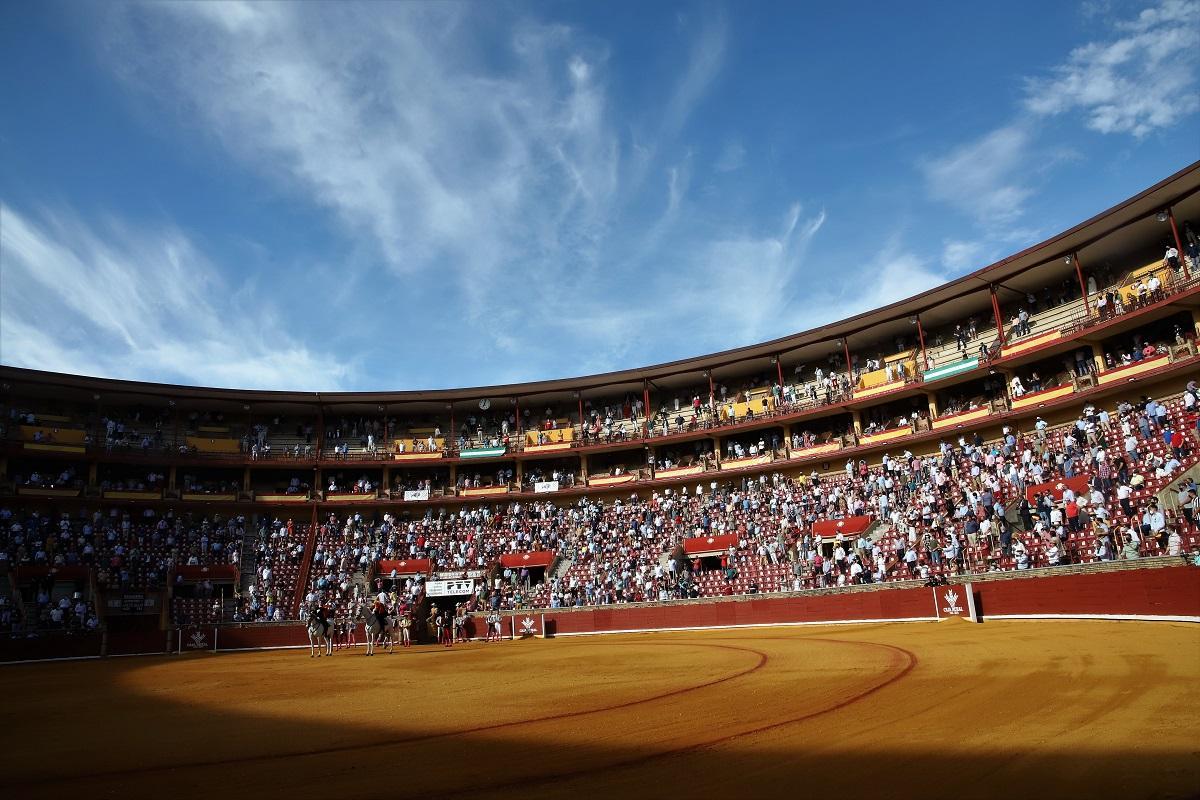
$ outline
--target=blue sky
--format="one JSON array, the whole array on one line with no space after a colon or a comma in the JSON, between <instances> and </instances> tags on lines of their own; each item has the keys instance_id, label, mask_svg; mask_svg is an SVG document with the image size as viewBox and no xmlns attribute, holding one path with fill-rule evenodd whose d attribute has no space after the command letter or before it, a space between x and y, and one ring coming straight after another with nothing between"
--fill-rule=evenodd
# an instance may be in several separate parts
<instances>
[{"instance_id":1,"label":"blue sky","mask_svg":"<svg viewBox=\"0 0 1200 800\"><path fill-rule=\"evenodd\" d=\"M1200 0L1166 0L1158 4L1086 3L914 4L874 10L835 4L477 4L6 3L0 9L0 363L113 377L232 387L325 390L442 388L572 376L663 362L786 335L905 297L996 260L1087 218L1200 158Z\"/></svg>"}]
</instances>

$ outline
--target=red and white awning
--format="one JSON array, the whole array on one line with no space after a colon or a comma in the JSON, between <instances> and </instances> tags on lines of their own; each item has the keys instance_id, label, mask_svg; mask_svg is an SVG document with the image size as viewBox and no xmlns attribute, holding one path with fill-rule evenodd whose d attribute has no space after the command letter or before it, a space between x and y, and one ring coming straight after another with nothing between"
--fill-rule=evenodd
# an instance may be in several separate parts
<instances>
[{"instance_id":1,"label":"red and white awning","mask_svg":"<svg viewBox=\"0 0 1200 800\"><path fill-rule=\"evenodd\" d=\"M384 577L391 576L393 572L397 575L428 575L431 570L431 560L422 558L401 560L391 559L382 559L377 562L377 574Z\"/></svg>"},{"instance_id":2,"label":"red and white awning","mask_svg":"<svg viewBox=\"0 0 1200 800\"><path fill-rule=\"evenodd\" d=\"M813 532L824 537L836 537L839 532L845 538L857 537L871 525L872 519L866 516L855 516L841 519L825 519L814 521Z\"/></svg>"},{"instance_id":3,"label":"red and white awning","mask_svg":"<svg viewBox=\"0 0 1200 800\"><path fill-rule=\"evenodd\" d=\"M532 551L504 554L500 558L502 567L508 568L535 567L547 568L554 561L556 554L550 551Z\"/></svg>"},{"instance_id":4,"label":"red and white awning","mask_svg":"<svg viewBox=\"0 0 1200 800\"><path fill-rule=\"evenodd\" d=\"M721 534L708 536L694 537L684 540L683 547L685 554L691 557L701 557L721 554L726 552L732 547L737 548L738 538L736 534Z\"/></svg>"}]
</instances>

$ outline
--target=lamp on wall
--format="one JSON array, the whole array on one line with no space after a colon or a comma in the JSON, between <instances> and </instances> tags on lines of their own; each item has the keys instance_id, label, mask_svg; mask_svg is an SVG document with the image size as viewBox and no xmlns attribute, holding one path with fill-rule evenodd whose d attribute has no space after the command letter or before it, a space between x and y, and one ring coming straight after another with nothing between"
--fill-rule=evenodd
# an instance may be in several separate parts
<instances>
[{"instance_id":1,"label":"lamp on wall","mask_svg":"<svg viewBox=\"0 0 1200 800\"><path fill-rule=\"evenodd\" d=\"M1159 223L1164 223L1168 221L1169 217L1167 210L1161 210L1157 213L1156 218Z\"/></svg>"}]
</instances>

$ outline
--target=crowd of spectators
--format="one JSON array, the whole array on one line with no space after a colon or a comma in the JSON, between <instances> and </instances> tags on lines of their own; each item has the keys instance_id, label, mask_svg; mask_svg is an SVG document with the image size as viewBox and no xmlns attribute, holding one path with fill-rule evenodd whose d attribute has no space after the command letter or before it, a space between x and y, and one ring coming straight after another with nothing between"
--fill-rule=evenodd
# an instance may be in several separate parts
<instances>
[{"instance_id":1,"label":"crowd of spectators","mask_svg":"<svg viewBox=\"0 0 1200 800\"><path fill-rule=\"evenodd\" d=\"M6 597L0 597L0 632L13 636L32 636L42 632L93 632L99 628L100 622L92 601L84 598L83 591L77 591L54 595L54 585L52 581L37 581L31 589L32 598L19 606Z\"/></svg>"},{"instance_id":2,"label":"crowd of spectators","mask_svg":"<svg viewBox=\"0 0 1200 800\"><path fill-rule=\"evenodd\" d=\"M70 466L63 467L53 467L45 469L32 469L28 475L14 474L10 477L15 485L31 488L50 489L82 489L83 481L78 476L74 467Z\"/></svg>"},{"instance_id":3,"label":"crowd of spectators","mask_svg":"<svg viewBox=\"0 0 1200 800\"><path fill-rule=\"evenodd\" d=\"M743 591L775 591L900 579L929 580L961 572L1027 568L1154 554L1177 554L1197 545L1191 514L1195 506L1195 486L1179 485L1179 518L1164 512L1154 495L1191 463L1194 421L1187 417L1196 403L1194 392L1172 405L1151 400L1118 406L1112 413L1088 406L1073 424L1051 432L1042 420L1027 437L1006 429L1002 440L988 443L975 435L941 443L938 455L922 458L906 451L874 468L850 460L843 475L747 479L739 486L698 485L692 493L657 492L649 499L604 504L586 499L531 522L533 527L565 531L563 554L572 563L564 573L553 576L532 599L554 606L659 599ZM823 540L812 532L814 521L863 515L874 519L879 526L872 538ZM736 533L738 545L708 566L681 557L680 543L690 537ZM1087 489L1078 493L1054 482L1088 474ZM1025 490L1041 483L1057 486L1026 500ZM1132 436L1139 447L1122 449Z\"/></svg>"},{"instance_id":4,"label":"crowd of spectators","mask_svg":"<svg viewBox=\"0 0 1200 800\"><path fill-rule=\"evenodd\" d=\"M19 514L11 509L0 509L0 565L49 567L85 566L95 569L100 586L117 586L127 588L155 588L163 586L171 567L177 564L196 565L236 563L243 522L238 518L223 519L219 517L192 519L168 511L160 516L152 507L135 514L112 507L106 513L99 511L53 516L34 510Z\"/></svg>"},{"instance_id":5,"label":"crowd of spectators","mask_svg":"<svg viewBox=\"0 0 1200 800\"><path fill-rule=\"evenodd\" d=\"M18 587L26 596L24 603L7 602L6 620L19 629L44 629L89 630L98 625L93 599L84 595L87 582L72 578L77 587L69 596L55 593L63 585L58 578L69 568L93 569L97 588L139 591L163 589L174 565L202 566L237 563L244 519L215 517L195 519L147 509L136 515L113 508L106 512L51 515L32 510L22 514L7 508L0 510L0 570L11 567L34 567L33 583L22 582Z\"/></svg>"},{"instance_id":6,"label":"crowd of spectators","mask_svg":"<svg viewBox=\"0 0 1200 800\"><path fill-rule=\"evenodd\" d=\"M306 524L276 518L270 521L262 520L253 543L255 555L253 573L245 590L236 597L237 604L233 620L243 622L271 622L287 620L304 557L309 528Z\"/></svg>"},{"instance_id":7,"label":"crowd of spectators","mask_svg":"<svg viewBox=\"0 0 1200 800\"><path fill-rule=\"evenodd\" d=\"M1196 485L1173 482L1194 463L1199 395L1194 381L1181 396L1160 401L1147 397L1106 409L1087 404L1073 422L1052 429L1040 416L1026 432L1006 427L995 442L967 432L942 441L930 456L904 451L886 454L878 466L851 459L835 474L764 475L731 483L701 480L695 486L610 502L584 497L569 505L539 502L429 510L419 518L330 518L319 528L308 589L348 613L368 592L366 577L380 559L428 558L436 572L492 571L475 602L495 608L596 604L794 590L900 580L936 581L950 575L1180 553L1196 548ZM100 587L162 588L174 564L237 563L247 524L245 518L187 518L146 508L133 512L115 508L58 516L0 510L0 565L85 566L94 569ZM238 597L234 618L243 622L286 619L305 554L308 526L276 519L258 527L252 581ZM95 615L84 598L43 598L39 590L26 603L24 624L83 629ZM727 440L722 458L736 460L781 453L782 432L769 430ZM538 569L495 569L502 554L551 551L558 561L545 575ZM687 538L732 535L735 543L716 556L689 558L682 547ZM525 485L554 481L569 487L578 478L571 469L547 462L524 473ZM816 533L818 521L868 517L872 528L851 538ZM711 451L690 444L661 451L659 469L682 463L706 463ZM372 493L378 488L367 474L352 480L334 474L327 490ZM1166 346L1134 333L1123 356L1150 358ZM37 473L17 479L21 485L49 486L77 481L69 468L54 480ZM112 487L161 487L161 473L109 482ZM1035 371L1013 378L1013 395L1042 388ZM406 577L395 587L413 602L421 600L423 581ZM919 425L920 415L875 419L863 433L899 423ZM816 446L821 438L803 430L788 442L795 450ZM487 486L492 476L462 474L459 487ZM511 485L512 468L501 465L494 485ZM1169 487L1177 501L1165 507L1156 494ZM205 486L191 475L184 475L185 490ZM1071 369L1095 362L1089 350ZM396 485L430 488L419 480Z\"/></svg>"},{"instance_id":8,"label":"crowd of spectators","mask_svg":"<svg viewBox=\"0 0 1200 800\"><path fill-rule=\"evenodd\" d=\"M1181 398L1161 403L1148 398L1109 410L1086 406L1074 423L1051 430L1042 419L1026 434L1006 428L998 441L985 442L977 433L944 440L934 455L918 456L906 451L887 456L878 467L851 460L835 475L747 477L738 484L699 483L694 487L608 502L585 497L568 506L539 502L434 512L417 519L347 520L321 553L324 568L314 588L346 595L377 559L429 558L437 571L488 570L505 553L551 551L559 561L544 579L537 569L496 570L476 598L480 604L507 609L525 604L574 605L657 600L730 593L783 591L895 580L938 580L958 573L1028 568L1182 552L1195 547L1195 487L1179 485L1179 517L1159 507L1155 494L1193 462L1195 391ZM681 550L684 539L732 533L737 543L716 558L690 559ZM820 537L814 530L817 521L866 517L874 522L869 535ZM1062 483L1084 475L1089 479L1077 490ZM1043 489L1029 498L1026 491L1037 485Z\"/></svg>"}]
</instances>

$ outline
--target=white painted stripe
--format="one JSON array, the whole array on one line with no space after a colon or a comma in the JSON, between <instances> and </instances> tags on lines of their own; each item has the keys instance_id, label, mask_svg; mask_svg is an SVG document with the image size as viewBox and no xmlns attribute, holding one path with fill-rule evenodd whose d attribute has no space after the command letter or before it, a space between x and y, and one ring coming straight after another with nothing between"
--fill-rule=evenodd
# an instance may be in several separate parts
<instances>
[{"instance_id":1,"label":"white painted stripe","mask_svg":"<svg viewBox=\"0 0 1200 800\"><path fill-rule=\"evenodd\" d=\"M1159 621L1200 623L1200 616L1148 615L1094 614L1022 614L1000 615L984 614L984 620L1015 619L1025 619L1032 620L1043 619L1088 620L1137 621Z\"/></svg>"},{"instance_id":2,"label":"white painted stripe","mask_svg":"<svg viewBox=\"0 0 1200 800\"><path fill-rule=\"evenodd\" d=\"M937 622L937 617L915 617L906 618L824 621L786 622L780 623L759 623L701 626L672 627L637 629L605 630L556 633L551 638L612 634L676 632L756 628L795 627L799 626L871 624L899 622Z\"/></svg>"},{"instance_id":3,"label":"white painted stripe","mask_svg":"<svg viewBox=\"0 0 1200 800\"><path fill-rule=\"evenodd\" d=\"M102 658L123 658L130 657L153 656L162 656L171 655L171 653L167 651L157 651L153 652L133 653L109 654Z\"/></svg>"},{"instance_id":4,"label":"white painted stripe","mask_svg":"<svg viewBox=\"0 0 1200 800\"><path fill-rule=\"evenodd\" d=\"M57 657L46 658L18 660L0 661L0 666L54 662L97 660L103 658L97 654L96 656Z\"/></svg>"},{"instance_id":5,"label":"white painted stripe","mask_svg":"<svg viewBox=\"0 0 1200 800\"><path fill-rule=\"evenodd\" d=\"M275 646L247 647L233 648L223 648L215 652L235 652L260 651L298 649L307 649L311 646L308 644L301 644L299 645ZM206 651L194 651L197 652L208 652ZM339 650L334 651L335 655Z\"/></svg>"}]
</instances>

